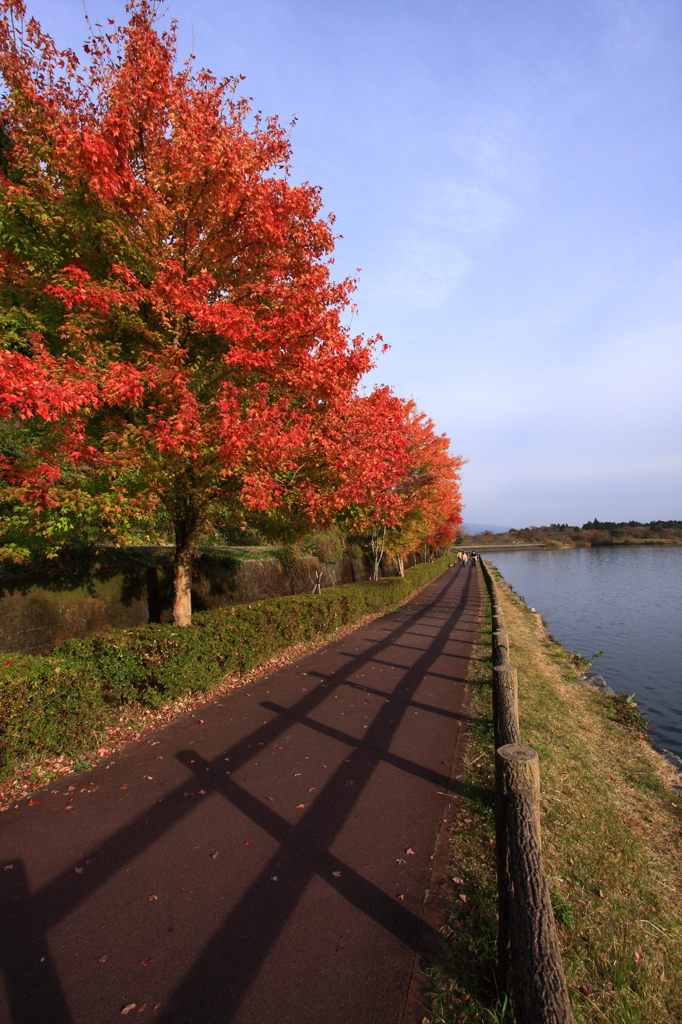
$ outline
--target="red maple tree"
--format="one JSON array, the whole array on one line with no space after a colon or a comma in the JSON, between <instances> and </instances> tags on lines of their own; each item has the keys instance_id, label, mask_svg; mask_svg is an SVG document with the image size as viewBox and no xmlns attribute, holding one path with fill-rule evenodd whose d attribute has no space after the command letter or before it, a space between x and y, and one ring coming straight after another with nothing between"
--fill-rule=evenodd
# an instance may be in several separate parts
<instances>
[{"instance_id":1,"label":"red maple tree","mask_svg":"<svg viewBox=\"0 0 682 1024\"><path fill-rule=\"evenodd\" d=\"M277 120L252 117L247 101L236 96L237 81L194 70L191 60L177 66L174 26L161 33L148 0L131 0L128 24L90 35L85 66L72 51L60 51L33 18L26 23L23 0L0 0L0 68L5 88L0 104L0 325L4 327L0 365L0 414L11 428L0 448L0 462L13 520L50 549L92 522L121 544L131 523L161 509L171 522L176 541L174 621L181 626L191 619L191 549L198 532L215 520L239 522L247 509L289 508L320 522L335 515L343 505L386 495L404 472L409 444L398 400L385 387L363 397L357 387L372 363L373 341L350 336L341 319L350 302L354 281L333 282L329 271L334 242L331 218L322 219L319 188L289 182L290 139Z\"/></svg>"}]
</instances>

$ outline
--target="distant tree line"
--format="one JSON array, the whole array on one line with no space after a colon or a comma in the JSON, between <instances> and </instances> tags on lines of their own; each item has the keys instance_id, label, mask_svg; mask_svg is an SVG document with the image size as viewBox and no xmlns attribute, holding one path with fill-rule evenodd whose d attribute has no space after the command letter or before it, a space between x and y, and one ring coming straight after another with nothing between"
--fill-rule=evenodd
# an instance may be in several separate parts
<instances>
[{"instance_id":1,"label":"distant tree line","mask_svg":"<svg viewBox=\"0 0 682 1024\"><path fill-rule=\"evenodd\" d=\"M532 526L496 534L490 531L474 536L465 536L462 541L466 544L517 544L540 543L547 547L590 547L647 544L682 544L682 520L659 520L646 523L635 521L621 522L601 521L596 518L579 526L573 526L566 523L554 523L549 526Z\"/></svg>"}]
</instances>

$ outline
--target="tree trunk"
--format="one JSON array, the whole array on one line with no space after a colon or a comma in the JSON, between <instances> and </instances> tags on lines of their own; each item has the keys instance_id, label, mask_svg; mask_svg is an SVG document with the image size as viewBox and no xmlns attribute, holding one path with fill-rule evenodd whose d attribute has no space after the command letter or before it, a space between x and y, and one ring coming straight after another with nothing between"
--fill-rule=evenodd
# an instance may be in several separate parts
<instances>
[{"instance_id":1,"label":"tree trunk","mask_svg":"<svg viewBox=\"0 0 682 1024\"><path fill-rule=\"evenodd\" d=\"M183 519L176 521L175 528L176 547L174 561L174 589L173 624L180 627L190 625L192 620L191 594L192 576L192 542L195 535L197 524L197 514L189 513Z\"/></svg>"},{"instance_id":2,"label":"tree trunk","mask_svg":"<svg viewBox=\"0 0 682 1024\"><path fill-rule=\"evenodd\" d=\"M397 558L400 576L404 578L405 574L404 560L402 555L398 554Z\"/></svg>"},{"instance_id":3,"label":"tree trunk","mask_svg":"<svg viewBox=\"0 0 682 1024\"><path fill-rule=\"evenodd\" d=\"M379 576L379 570L384 551L386 528L385 525L380 535L379 529L373 530L371 541L371 546L374 564L373 569L373 580L378 582Z\"/></svg>"}]
</instances>

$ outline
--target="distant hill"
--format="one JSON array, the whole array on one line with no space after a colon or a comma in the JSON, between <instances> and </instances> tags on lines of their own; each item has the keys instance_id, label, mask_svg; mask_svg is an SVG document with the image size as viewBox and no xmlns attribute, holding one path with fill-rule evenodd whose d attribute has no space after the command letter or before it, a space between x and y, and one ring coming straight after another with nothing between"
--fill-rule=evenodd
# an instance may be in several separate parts
<instances>
[{"instance_id":1,"label":"distant hill","mask_svg":"<svg viewBox=\"0 0 682 1024\"><path fill-rule=\"evenodd\" d=\"M496 534L499 533L506 533L510 528L486 524L464 523L462 528L464 533L468 535L475 535L489 531Z\"/></svg>"}]
</instances>

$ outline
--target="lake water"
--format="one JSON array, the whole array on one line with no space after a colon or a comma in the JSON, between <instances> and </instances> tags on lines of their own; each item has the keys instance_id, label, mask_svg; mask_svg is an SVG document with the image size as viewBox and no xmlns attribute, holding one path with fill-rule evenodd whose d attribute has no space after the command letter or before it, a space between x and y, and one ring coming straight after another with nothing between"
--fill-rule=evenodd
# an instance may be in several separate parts
<instances>
[{"instance_id":1,"label":"lake water","mask_svg":"<svg viewBox=\"0 0 682 1024\"><path fill-rule=\"evenodd\" d=\"M682 547L639 547L493 552L484 556L496 566L513 589L548 620L550 632L567 648L588 657L603 649L606 653L595 660L592 671L601 675L617 693L632 694L655 728L652 741L682 757Z\"/></svg>"}]
</instances>

